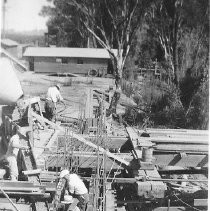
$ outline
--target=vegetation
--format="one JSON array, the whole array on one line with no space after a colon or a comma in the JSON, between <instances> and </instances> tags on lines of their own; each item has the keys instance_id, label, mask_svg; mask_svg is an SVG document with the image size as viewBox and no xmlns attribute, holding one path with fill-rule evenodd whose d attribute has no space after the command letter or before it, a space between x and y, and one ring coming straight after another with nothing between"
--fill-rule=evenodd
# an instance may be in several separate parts
<instances>
[{"instance_id":1,"label":"vegetation","mask_svg":"<svg viewBox=\"0 0 210 211\"><path fill-rule=\"evenodd\" d=\"M124 0L120 1L112 0L48 0L54 3L54 7L43 7L41 15L50 17L48 24L49 33L56 34L57 42L57 46L82 47L95 47L104 48L109 52L112 62L117 88L122 88L124 92L135 100L138 104L137 108L128 109L125 117L132 117L133 120L129 122L129 118L125 118L127 123L142 126L148 125L181 128L207 129L208 125L208 60L209 32L208 17L209 13L207 0L158 0L154 1L134 0ZM143 80L139 82L139 77L138 73L140 68L153 69L160 71L159 80L151 70L149 77L147 72ZM132 84L129 86L122 86L122 78L129 80ZM112 101L115 107L120 96L119 91ZM110 114L117 109L110 107ZM113 53L113 48L117 49L117 54Z\"/></svg>"}]
</instances>

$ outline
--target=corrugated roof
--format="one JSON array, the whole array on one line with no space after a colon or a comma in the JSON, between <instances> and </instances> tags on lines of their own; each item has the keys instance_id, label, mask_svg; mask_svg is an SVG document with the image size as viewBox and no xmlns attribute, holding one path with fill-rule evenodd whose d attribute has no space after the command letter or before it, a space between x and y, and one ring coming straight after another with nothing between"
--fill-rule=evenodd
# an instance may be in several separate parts
<instances>
[{"instance_id":1,"label":"corrugated roof","mask_svg":"<svg viewBox=\"0 0 210 211\"><path fill-rule=\"evenodd\" d=\"M9 46L15 46L19 45L17 42L9 39L3 39L1 40L1 44L3 44Z\"/></svg>"},{"instance_id":2,"label":"corrugated roof","mask_svg":"<svg viewBox=\"0 0 210 211\"><path fill-rule=\"evenodd\" d=\"M25 52L24 55L24 56L29 57L64 57L83 58L105 58L109 59L110 57L108 52L106 49L90 48L70 48L64 47L66 48L56 47L28 47ZM114 53L117 54L117 50L115 49L113 49Z\"/></svg>"}]
</instances>

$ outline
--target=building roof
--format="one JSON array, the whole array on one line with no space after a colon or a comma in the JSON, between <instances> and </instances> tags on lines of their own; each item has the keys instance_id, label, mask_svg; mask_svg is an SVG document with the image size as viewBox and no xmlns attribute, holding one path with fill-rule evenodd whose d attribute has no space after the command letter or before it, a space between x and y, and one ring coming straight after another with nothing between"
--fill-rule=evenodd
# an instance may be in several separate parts
<instances>
[{"instance_id":1,"label":"building roof","mask_svg":"<svg viewBox=\"0 0 210 211\"><path fill-rule=\"evenodd\" d=\"M27 44L23 43L25 44L19 44L19 46L24 47L31 47L35 45L33 44L25 43Z\"/></svg>"},{"instance_id":2,"label":"building roof","mask_svg":"<svg viewBox=\"0 0 210 211\"><path fill-rule=\"evenodd\" d=\"M9 53L6 49L0 48L0 55L2 56L3 55L10 59L12 61L19 66L24 70L27 70L27 67L20 61Z\"/></svg>"},{"instance_id":3,"label":"building roof","mask_svg":"<svg viewBox=\"0 0 210 211\"><path fill-rule=\"evenodd\" d=\"M64 48L58 47L28 47L25 52L23 56L30 57L63 57L82 58L104 58L109 59L110 57L108 52L106 49L90 48L72 48L62 47ZM117 50L115 49L113 49L114 53L117 54Z\"/></svg>"},{"instance_id":4,"label":"building roof","mask_svg":"<svg viewBox=\"0 0 210 211\"><path fill-rule=\"evenodd\" d=\"M19 44L15 41L8 39L2 39L1 42L1 44L12 47L13 46L18 46Z\"/></svg>"}]
</instances>

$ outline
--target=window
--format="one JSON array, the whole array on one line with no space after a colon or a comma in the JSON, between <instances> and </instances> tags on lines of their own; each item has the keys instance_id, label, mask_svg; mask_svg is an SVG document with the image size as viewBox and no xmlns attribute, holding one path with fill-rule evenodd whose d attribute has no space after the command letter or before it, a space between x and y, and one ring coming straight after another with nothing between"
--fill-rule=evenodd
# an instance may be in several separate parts
<instances>
[{"instance_id":1,"label":"window","mask_svg":"<svg viewBox=\"0 0 210 211\"><path fill-rule=\"evenodd\" d=\"M60 58L56 58L56 63L62 63L62 59Z\"/></svg>"},{"instance_id":2,"label":"window","mask_svg":"<svg viewBox=\"0 0 210 211\"><path fill-rule=\"evenodd\" d=\"M77 62L77 64L83 64L83 60L82 59L78 59Z\"/></svg>"},{"instance_id":3,"label":"window","mask_svg":"<svg viewBox=\"0 0 210 211\"><path fill-rule=\"evenodd\" d=\"M68 58L62 57L64 58L56 58L56 63L58 63L67 64L68 62Z\"/></svg>"}]
</instances>

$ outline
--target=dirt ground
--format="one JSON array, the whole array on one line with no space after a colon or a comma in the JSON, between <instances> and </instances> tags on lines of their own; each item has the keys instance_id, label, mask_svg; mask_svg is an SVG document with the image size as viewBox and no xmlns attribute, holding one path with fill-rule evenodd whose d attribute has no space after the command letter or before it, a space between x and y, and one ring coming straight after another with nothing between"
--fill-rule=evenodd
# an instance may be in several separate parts
<instances>
[{"instance_id":1,"label":"dirt ground","mask_svg":"<svg viewBox=\"0 0 210 211\"><path fill-rule=\"evenodd\" d=\"M33 72L24 72L16 71L17 75L21 83L22 88L26 97L33 96L38 96L44 99L47 92L47 88L58 83L61 84L61 94L65 100L66 108L62 104L58 106L58 111L64 110L65 114L70 117L78 118L81 107L83 107L85 103L85 98L86 92L88 88L99 89L103 91L107 90L110 86L114 86L114 80L109 78L85 77L65 77L51 76L42 74L38 74Z\"/></svg>"}]
</instances>

